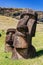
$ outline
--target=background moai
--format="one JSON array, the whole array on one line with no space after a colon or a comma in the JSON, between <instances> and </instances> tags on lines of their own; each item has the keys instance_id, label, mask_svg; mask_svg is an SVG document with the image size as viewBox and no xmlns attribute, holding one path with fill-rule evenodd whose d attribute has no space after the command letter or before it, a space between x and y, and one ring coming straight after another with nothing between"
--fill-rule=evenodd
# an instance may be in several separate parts
<instances>
[{"instance_id":1,"label":"background moai","mask_svg":"<svg viewBox=\"0 0 43 65\"><path fill-rule=\"evenodd\" d=\"M12 51L13 47L13 39L16 29L12 28L11 28L9 29L8 29L6 33L5 44L5 52L7 52Z\"/></svg>"},{"instance_id":2,"label":"background moai","mask_svg":"<svg viewBox=\"0 0 43 65\"><path fill-rule=\"evenodd\" d=\"M21 15L20 20L17 26L16 32L14 36L14 39L13 44L14 48L12 52L12 58L14 59L18 59L25 58L25 59L34 57L36 53L36 51L34 47L33 45L32 47L32 37L36 36L35 35L36 28L37 20L37 13L34 11L26 10L28 11L23 12Z\"/></svg>"}]
</instances>

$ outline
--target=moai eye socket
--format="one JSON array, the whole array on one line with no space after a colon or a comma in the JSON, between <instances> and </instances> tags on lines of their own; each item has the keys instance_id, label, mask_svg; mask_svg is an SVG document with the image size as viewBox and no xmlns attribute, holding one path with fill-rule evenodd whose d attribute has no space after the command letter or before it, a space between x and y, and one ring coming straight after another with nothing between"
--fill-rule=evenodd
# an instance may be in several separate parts
<instances>
[{"instance_id":1,"label":"moai eye socket","mask_svg":"<svg viewBox=\"0 0 43 65\"><path fill-rule=\"evenodd\" d=\"M6 32L6 35L10 34L8 33L10 32Z\"/></svg>"},{"instance_id":2,"label":"moai eye socket","mask_svg":"<svg viewBox=\"0 0 43 65\"><path fill-rule=\"evenodd\" d=\"M27 14L22 14L20 17L20 19L25 18L30 16Z\"/></svg>"},{"instance_id":3,"label":"moai eye socket","mask_svg":"<svg viewBox=\"0 0 43 65\"><path fill-rule=\"evenodd\" d=\"M34 15L33 17L32 15L32 19L35 19Z\"/></svg>"},{"instance_id":4,"label":"moai eye socket","mask_svg":"<svg viewBox=\"0 0 43 65\"><path fill-rule=\"evenodd\" d=\"M30 20L31 19L35 19L35 16L31 15L29 15Z\"/></svg>"}]
</instances>

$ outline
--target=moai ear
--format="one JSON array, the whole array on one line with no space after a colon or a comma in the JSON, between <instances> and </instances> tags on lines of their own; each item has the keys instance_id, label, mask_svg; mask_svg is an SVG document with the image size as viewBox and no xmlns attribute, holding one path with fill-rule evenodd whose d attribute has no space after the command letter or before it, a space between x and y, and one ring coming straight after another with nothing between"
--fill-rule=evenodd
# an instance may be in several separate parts
<instances>
[{"instance_id":1,"label":"moai ear","mask_svg":"<svg viewBox=\"0 0 43 65\"><path fill-rule=\"evenodd\" d=\"M38 15L35 11L34 17L36 18L34 18L35 20L34 24L32 28L32 37L36 36L35 35L37 23Z\"/></svg>"},{"instance_id":2,"label":"moai ear","mask_svg":"<svg viewBox=\"0 0 43 65\"><path fill-rule=\"evenodd\" d=\"M33 37L34 36L35 36L36 27L36 23L34 22L37 22L33 19L29 19L29 20L27 24L28 29L29 31L29 35Z\"/></svg>"},{"instance_id":3,"label":"moai ear","mask_svg":"<svg viewBox=\"0 0 43 65\"><path fill-rule=\"evenodd\" d=\"M34 37L35 36L36 28L37 24L35 19L33 26L32 25L31 36Z\"/></svg>"},{"instance_id":4,"label":"moai ear","mask_svg":"<svg viewBox=\"0 0 43 65\"><path fill-rule=\"evenodd\" d=\"M36 28L37 20L37 16L38 16L36 12L33 11L34 14L30 13L30 18L27 24L28 30L29 30L29 34L33 37L35 36Z\"/></svg>"}]
</instances>

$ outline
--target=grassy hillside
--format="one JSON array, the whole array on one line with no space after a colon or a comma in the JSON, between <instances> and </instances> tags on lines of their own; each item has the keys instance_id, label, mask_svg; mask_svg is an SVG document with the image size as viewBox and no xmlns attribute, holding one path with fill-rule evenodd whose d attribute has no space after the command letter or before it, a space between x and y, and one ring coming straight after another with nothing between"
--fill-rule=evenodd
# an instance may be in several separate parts
<instances>
[{"instance_id":1,"label":"grassy hillside","mask_svg":"<svg viewBox=\"0 0 43 65\"><path fill-rule=\"evenodd\" d=\"M5 29L11 28L15 28L17 26L18 20L11 17L8 17L0 15L0 29L7 30Z\"/></svg>"}]
</instances>

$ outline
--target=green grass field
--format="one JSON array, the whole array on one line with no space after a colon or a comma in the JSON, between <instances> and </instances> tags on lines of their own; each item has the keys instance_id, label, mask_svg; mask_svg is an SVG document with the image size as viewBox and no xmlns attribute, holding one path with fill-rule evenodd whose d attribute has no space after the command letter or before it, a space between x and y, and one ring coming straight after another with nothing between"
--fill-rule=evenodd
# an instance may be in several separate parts
<instances>
[{"instance_id":1,"label":"green grass field","mask_svg":"<svg viewBox=\"0 0 43 65\"><path fill-rule=\"evenodd\" d=\"M27 59L23 60L24 59L20 60L12 60L11 57L12 53L11 52L7 53L3 52L5 51L4 47L5 49L5 32L2 30L0 30L0 32L2 35L0 38L0 65L43 65L43 24L38 24L37 27L37 31L35 37L33 37L33 39L32 43L35 48L36 48L37 56L36 57L31 59ZM3 22L6 24L6 27L10 25L13 25L14 27L15 24L10 21L13 21L15 21L11 18L8 18L4 17L3 19L3 16L0 16L1 18L0 17L0 22L7 21L7 22ZM8 22L9 21L11 22L9 23ZM3 28L4 27L0 28L3 29ZM8 58L6 58L7 55ZM7 25L8 23L9 25ZM5 21L5 19L6 19L6 20ZM2 23L2 25L3 25L3 24ZM1 26L0 25L0 27L1 27Z\"/></svg>"}]
</instances>

